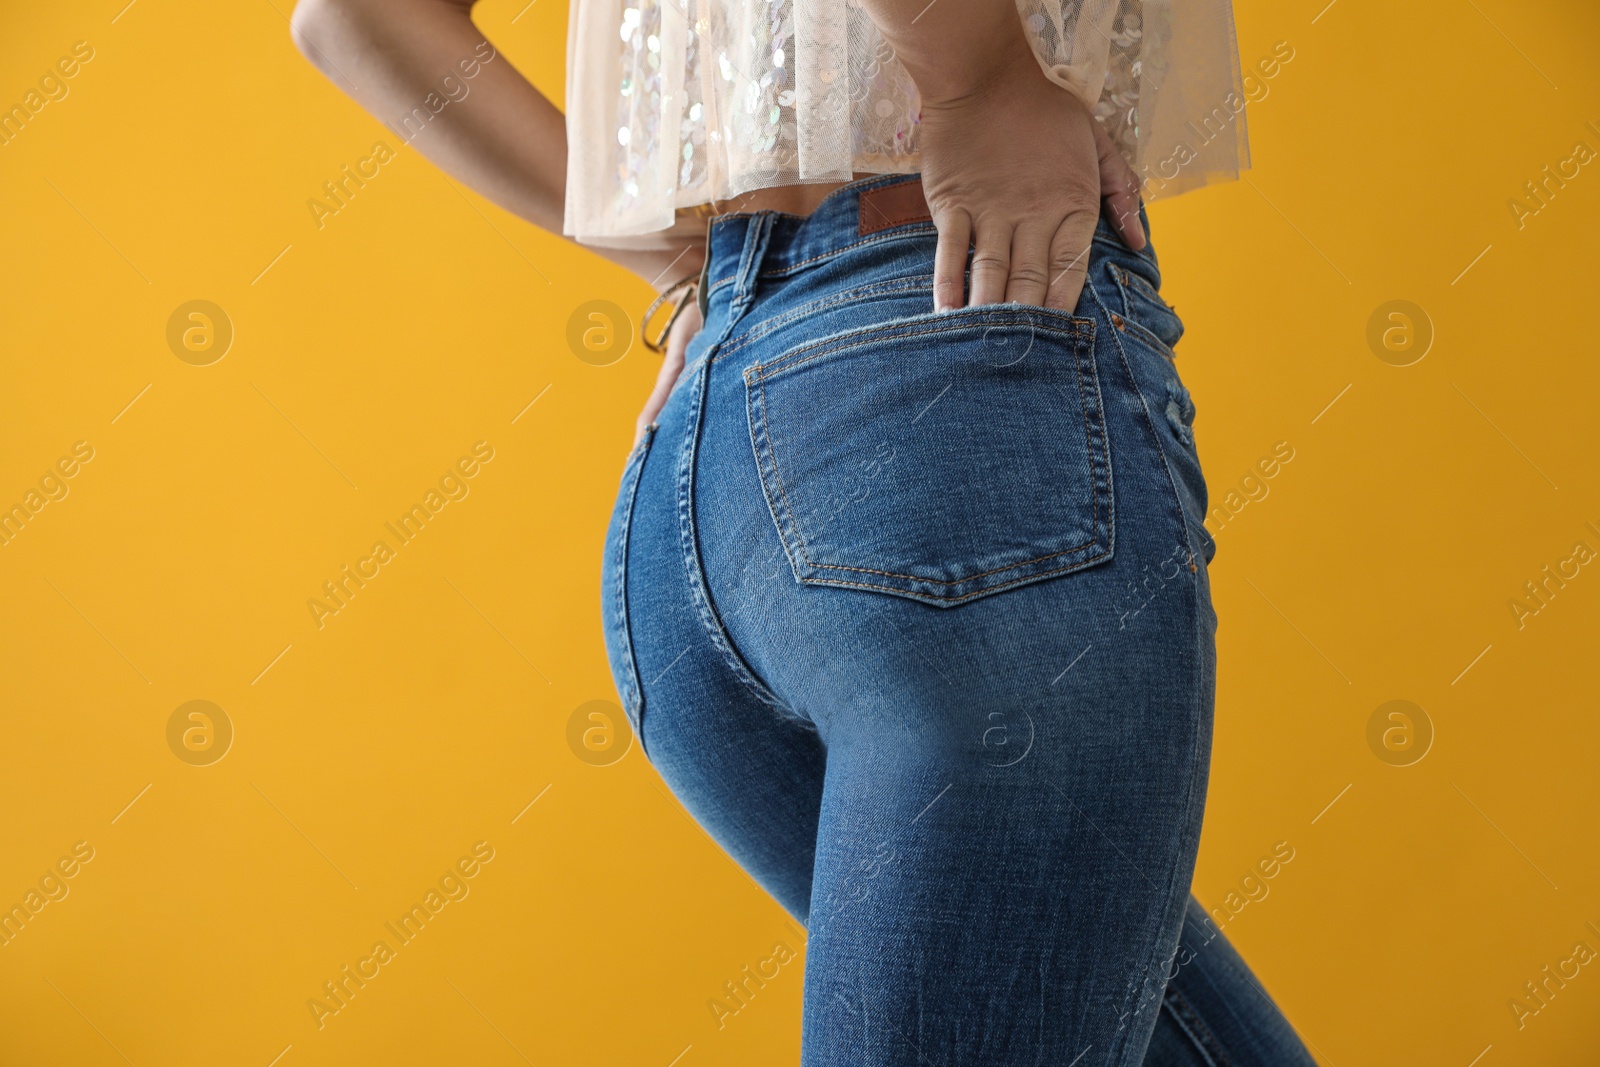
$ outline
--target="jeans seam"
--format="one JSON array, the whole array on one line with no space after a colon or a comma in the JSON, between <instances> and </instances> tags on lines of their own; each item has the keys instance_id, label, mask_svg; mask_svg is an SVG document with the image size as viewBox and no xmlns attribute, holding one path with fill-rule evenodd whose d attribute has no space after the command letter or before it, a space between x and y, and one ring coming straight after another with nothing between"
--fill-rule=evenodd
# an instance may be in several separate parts
<instances>
[{"instance_id":1,"label":"jeans seam","mask_svg":"<svg viewBox=\"0 0 1600 1067\"><path fill-rule=\"evenodd\" d=\"M1125 285L1142 289L1147 297L1161 304L1171 310L1171 306L1160 295L1158 290L1142 277L1114 262L1110 264L1114 275L1118 281Z\"/></svg>"},{"instance_id":2,"label":"jeans seam","mask_svg":"<svg viewBox=\"0 0 1600 1067\"><path fill-rule=\"evenodd\" d=\"M1173 492L1173 496L1182 524L1184 543L1188 550L1192 567L1196 558L1211 559L1205 553L1206 542L1215 540L1204 527L1203 521L1197 524L1190 519L1165 450L1161 445L1159 435L1155 430L1147 404L1135 378L1120 336L1117 339L1118 351L1123 363L1124 370L1139 397L1146 422L1155 438L1155 444ZM1085 288L1108 317L1113 314L1091 279L1086 280ZM1175 363L1175 358L1163 343L1162 347L1169 362ZM1143 327L1124 317L1126 323L1148 333ZM1114 284L1119 284L1114 273L1122 269L1112 262Z\"/></svg>"},{"instance_id":3,"label":"jeans seam","mask_svg":"<svg viewBox=\"0 0 1600 1067\"><path fill-rule=\"evenodd\" d=\"M1120 328L1131 331L1153 347L1156 352L1172 363L1176 363L1176 353L1169 344L1152 330L1138 321L1133 314L1133 305L1128 292L1134 288L1142 288L1147 298L1159 303L1175 316L1175 311L1141 278L1113 263L1111 267L1123 304Z\"/></svg>"},{"instance_id":4,"label":"jeans seam","mask_svg":"<svg viewBox=\"0 0 1600 1067\"><path fill-rule=\"evenodd\" d=\"M731 213L716 217L714 224L730 219L757 219L764 215L774 220L782 218L803 222L813 216L832 200L853 193L859 201L860 194L920 179L920 174L902 173L889 173L851 181L830 192L810 215L797 215L792 213L769 210ZM768 272L760 272L762 277L778 277L792 269L828 258L855 247L876 242L886 238L876 236L839 248L834 248L818 256ZM736 280L740 275L734 274L713 281L709 287L712 291L731 280ZM918 231L903 231L886 237L899 237ZM935 228L935 224L929 218L927 228Z\"/></svg>"},{"instance_id":5,"label":"jeans seam","mask_svg":"<svg viewBox=\"0 0 1600 1067\"><path fill-rule=\"evenodd\" d=\"M699 551L694 499L695 469L710 367L708 360L701 365L689 421L680 455L678 478L678 502L682 555L691 594L704 630L726 664L743 685L764 703L791 718L800 718L758 678L733 646L713 604L706 583Z\"/></svg>"},{"instance_id":6,"label":"jeans seam","mask_svg":"<svg viewBox=\"0 0 1600 1067\"><path fill-rule=\"evenodd\" d=\"M1134 320L1123 315L1121 329L1125 332L1130 332L1139 337L1149 345L1161 356L1169 362L1176 362L1175 352L1151 330Z\"/></svg>"},{"instance_id":7,"label":"jeans seam","mask_svg":"<svg viewBox=\"0 0 1600 1067\"><path fill-rule=\"evenodd\" d=\"M906 330L892 322L857 328L833 338L827 338L793 349L768 362L753 364L744 371L747 378L751 376L764 380L779 372L786 372L813 360L853 348L883 340L885 333L891 333L894 340L970 329L994 316L1009 320L1020 311L1025 315L1038 309L1030 307L1025 309L997 304L990 310L973 313L971 307L964 310L970 313L959 321L934 324L929 329ZM1089 344L1094 339L1093 321L1060 313L1072 326L1041 325L1023 321L1027 325L1055 333L1070 334L1075 344L1085 344L1084 332L1089 332ZM1010 321L998 321L992 325L1012 325ZM949 317L953 312L935 313ZM803 360L794 358L805 354Z\"/></svg>"},{"instance_id":8,"label":"jeans seam","mask_svg":"<svg viewBox=\"0 0 1600 1067\"><path fill-rule=\"evenodd\" d=\"M834 248L827 252L761 273L761 277L782 277L794 270L827 260L844 253L863 247L935 231L935 225L929 220L926 225L914 230L897 229L893 232L885 232ZM908 221L923 221L917 219Z\"/></svg>"},{"instance_id":9,"label":"jeans seam","mask_svg":"<svg viewBox=\"0 0 1600 1067\"><path fill-rule=\"evenodd\" d=\"M1017 585L1028 583L1057 574L1085 569L1090 565L1111 555L1110 549L1096 555L1049 570L1030 573L997 585L990 586L958 596L948 597L919 592L909 593L902 587L859 581L821 577L806 577L798 580L808 584L876 590L954 604L1005 590Z\"/></svg>"},{"instance_id":10,"label":"jeans seam","mask_svg":"<svg viewBox=\"0 0 1600 1067\"><path fill-rule=\"evenodd\" d=\"M747 345L752 344L778 329L798 320L811 317L830 308L860 300L865 297L877 297L924 289L931 292L932 274L913 275L852 290L832 298L814 301L760 322L728 343L718 354L718 359L735 354Z\"/></svg>"},{"instance_id":11,"label":"jeans seam","mask_svg":"<svg viewBox=\"0 0 1600 1067\"><path fill-rule=\"evenodd\" d=\"M1194 554L1189 538L1187 520L1173 474L1152 419L1148 405L1123 348L1120 332L1113 329L1108 332L1113 339L1124 376L1138 403L1139 413L1166 478L1171 495L1169 500L1190 557L1192 575ZM1179 818L1179 827L1187 827L1192 820L1200 778L1199 741L1202 717L1199 711L1199 692L1191 690L1189 705L1193 723L1189 748L1188 785ZM1181 917L1187 900L1175 901L1173 889L1177 873L1176 864L1168 876L1166 900L1157 919L1151 942L1152 959L1147 960L1139 972L1147 976L1154 971L1161 948L1161 932L1171 927L1174 909L1180 918L1177 928L1181 935ZM1133 1027L1126 1027L1114 1039L1108 1064L1123 1064ZM1112 315L1096 285L1092 270L1085 281L1085 291L1106 320ZM1201 638L1198 579L1193 577L1188 584L1194 604L1194 640L1197 646ZM1193 833L1180 829L1178 855L1188 851ZM1141 996L1144 982L1139 980L1123 999L1125 1009L1130 998ZM1198 648L1194 646L1196 686L1202 666Z\"/></svg>"},{"instance_id":12,"label":"jeans seam","mask_svg":"<svg viewBox=\"0 0 1600 1067\"><path fill-rule=\"evenodd\" d=\"M1191 568L1194 562L1193 546L1189 537L1189 521L1182 502L1182 496L1154 423L1145 397L1125 352L1119 331L1114 329L1109 332L1114 339L1118 356L1130 387L1138 400L1140 413L1149 432L1152 445L1161 464L1171 495L1169 500L1176 512L1185 547L1189 549ZM1095 285L1092 276L1086 282L1085 289L1103 314L1109 319L1111 312Z\"/></svg>"},{"instance_id":13,"label":"jeans seam","mask_svg":"<svg viewBox=\"0 0 1600 1067\"><path fill-rule=\"evenodd\" d=\"M628 603L629 579L628 556L643 468L652 447L657 427L652 423L625 467L624 480L627 485L627 498L617 539L617 559L614 565L617 576L614 591L614 610L618 620L618 628L624 648L625 661L622 666L628 690L622 694L625 705L633 705L629 709L632 727L639 738L641 749L648 758L644 743L644 695L639 673Z\"/></svg>"},{"instance_id":14,"label":"jeans seam","mask_svg":"<svg viewBox=\"0 0 1600 1067\"><path fill-rule=\"evenodd\" d=\"M1208 1067L1232 1067L1232 1061L1202 1017L1178 990L1169 986L1164 997L1163 1007L1171 1014L1175 1023L1205 1060Z\"/></svg>"}]
</instances>

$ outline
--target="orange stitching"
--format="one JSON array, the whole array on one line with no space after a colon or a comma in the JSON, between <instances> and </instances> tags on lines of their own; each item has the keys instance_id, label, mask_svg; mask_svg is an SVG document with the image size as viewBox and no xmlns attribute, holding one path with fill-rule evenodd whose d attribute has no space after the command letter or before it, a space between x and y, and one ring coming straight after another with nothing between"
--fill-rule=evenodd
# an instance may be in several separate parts
<instances>
[{"instance_id":1,"label":"orange stitching","mask_svg":"<svg viewBox=\"0 0 1600 1067\"><path fill-rule=\"evenodd\" d=\"M1160 297L1159 293L1140 277L1113 263L1112 267L1114 275L1124 288L1124 307L1128 304L1126 288L1130 286L1147 290L1146 295L1154 300L1176 318L1176 311ZM1133 327L1145 342L1155 348L1158 353L1170 362L1176 363L1176 352L1152 330L1133 319L1123 316L1120 328L1127 332L1126 327ZM1114 319L1119 317L1113 314Z\"/></svg>"},{"instance_id":2,"label":"orange stitching","mask_svg":"<svg viewBox=\"0 0 1600 1067\"><path fill-rule=\"evenodd\" d=\"M1126 325L1131 328L1148 344L1155 348L1158 354L1168 361L1174 363L1176 362L1176 354L1170 347L1149 329L1132 320L1124 320Z\"/></svg>"},{"instance_id":3,"label":"orange stitching","mask_svg":"<svg viewBox=\"0 0 1600 1067\"><path fill-rule=\"evenodd\" d=\"M1118 264L1114 263L1111 265L1120 282L1132 285L1143 290L1145 294L1170 311L1174 309L1160 295L1157 289L1141 276L1129 271Z\"/></svg>"}]
</instances>

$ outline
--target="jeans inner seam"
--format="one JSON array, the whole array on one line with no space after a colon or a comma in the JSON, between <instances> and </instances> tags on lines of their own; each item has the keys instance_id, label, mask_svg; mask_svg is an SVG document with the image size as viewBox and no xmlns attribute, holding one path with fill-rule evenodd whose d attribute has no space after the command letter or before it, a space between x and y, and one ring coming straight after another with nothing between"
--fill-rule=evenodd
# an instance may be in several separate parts
<instances>
[{"instance_id":1,"label":"jeans inner seam","mask_svg":"<svg viewBox=\"0 0 1600 1067\"><path fill-rule=\"evenodd\" d=\"M1163 1007L1169 1011L1178 1027L1192 1043L1198 1053L1204 1057L1209 1067L1233 1067L1231 1059L1203 1018L1177 989L1169 985L1165 993Z\"/></svg>"},{"instance_id":2,"label":"jeans inner seam","mask_svg":"<svg viewBox=\"0 0 1600 1067\"><path fill-rule=\"evenodd\" d=\"M703 420L713 348L701 365L680 455L678 475L678 506L682 557L697 615L709 639L735 677L760 700L788 718L806 721L797 715L756 676L733 646L713 604L705 579L698 544L698 534L694 500L695 467L698 457L698 441Z\"/></svg>"}]
</instances>

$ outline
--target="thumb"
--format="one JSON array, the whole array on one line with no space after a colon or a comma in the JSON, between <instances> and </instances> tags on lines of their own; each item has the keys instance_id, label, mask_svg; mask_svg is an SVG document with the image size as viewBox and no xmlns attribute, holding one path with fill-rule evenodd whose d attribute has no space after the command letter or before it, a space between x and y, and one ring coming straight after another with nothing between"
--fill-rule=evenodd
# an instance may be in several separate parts
<instances>
[{"instance_id":1,"label":"thumb","mask_svg":"<svg viewBox=\"0 0 1600 1067\"><path fill-rule=\"evenodd\" d=\"M1138 178L1123 156L1116 148L1105 128L1099 121L1094 121L1093 126L1099 165L1101 191L1107 209L1126 245L1136 251L1141 250L1147 245L1143 227L1139 217L1140 200Z\"/></svg>"}]
</instances>

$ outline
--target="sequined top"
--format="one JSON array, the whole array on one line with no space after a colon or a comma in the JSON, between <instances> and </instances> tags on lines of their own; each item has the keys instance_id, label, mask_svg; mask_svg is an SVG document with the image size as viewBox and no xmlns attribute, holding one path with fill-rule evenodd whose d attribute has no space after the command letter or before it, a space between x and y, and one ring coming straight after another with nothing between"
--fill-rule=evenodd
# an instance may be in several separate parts
<instances>
[{"instance_id":1,"label":"sequined top","mask_svg":"<svg viewBox=\"0 0 1600 1067\"><path fill-rule=\"evenodd\" d=\"M917 171L920 94L858 0L571 0L567 78L568 169L564 232L588 244L648 248L676 232L703 232L703 223L686 224L691 209L760 188L797 183L849 181L855 174ZM1141 178L1146 201L1235 177L1249 165L1245 107L1230 0L1015 0L1019 14L1045 75L1086 102Z\"/></svg>"}]
</instances>

